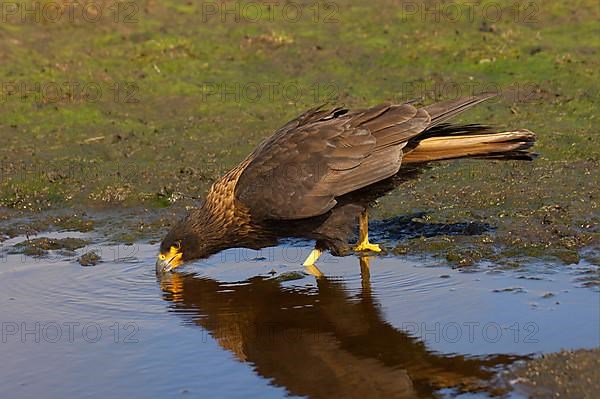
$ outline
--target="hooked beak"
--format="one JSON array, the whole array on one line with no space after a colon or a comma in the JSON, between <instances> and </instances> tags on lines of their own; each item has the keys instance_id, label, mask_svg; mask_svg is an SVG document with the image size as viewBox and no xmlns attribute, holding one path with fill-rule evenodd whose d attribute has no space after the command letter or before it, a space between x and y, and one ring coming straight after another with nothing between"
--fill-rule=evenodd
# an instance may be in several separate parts
<instances>
[{"instance_id":1,"label":"hooked beak","mask_svg":"<svg viewBox=\"0 0 600 399\"><path fill-rule=\"evenodd\" d=\"M167 254L159 254L156 263L156 271L159 273L168 272L183 264L182 257L182 253L174 251L172 247L172 250Z\"/></svg>"},{"instance_id":2,"label":"hooked beak","mask_svg":"<svg viewBox=\"0 0 600 399\"><path fill-rule=\"evenodd\" d=\"M156 262L156 271L159 273L167 272L172 270L173 269L169 262L165 260L163 260L159 258Z\"/></svg>"}]
</instances>

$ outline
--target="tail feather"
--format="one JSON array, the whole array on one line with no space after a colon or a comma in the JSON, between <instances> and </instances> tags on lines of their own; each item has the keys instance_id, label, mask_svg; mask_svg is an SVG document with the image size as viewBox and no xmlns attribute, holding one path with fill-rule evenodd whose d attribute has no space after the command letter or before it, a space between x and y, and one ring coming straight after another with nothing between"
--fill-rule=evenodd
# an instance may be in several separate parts
<instances>
[{"instance_id":1,"label":"tail feather","mask_svg":"<svg viewBox=\"0 0 600 399\"><path fill-rule=\"evenodd\" d=\"M428 128L431 128L445 122L446 121L472 107L490 98L495 97L498 93L488 92L489 93L484 93L474 96L463 98L449 100L440 102L424 107L424 109L431 117L431 123Z\"/></svg>"},{"instance_id":2,"label":"tail feather","mask_svg":"<svg viewBox=\"0 0 600 399\"><path fill-rule=\"evenodd\" d=\"M407 147L402 160L403 164L418 163L441 160L467 157L490 158L530 159L532 155L526 151L534 144L536 137L534 133L526 129L496 133L445 135L426 138L415 143L412 147Z\"/></svg>"}]
</instances>

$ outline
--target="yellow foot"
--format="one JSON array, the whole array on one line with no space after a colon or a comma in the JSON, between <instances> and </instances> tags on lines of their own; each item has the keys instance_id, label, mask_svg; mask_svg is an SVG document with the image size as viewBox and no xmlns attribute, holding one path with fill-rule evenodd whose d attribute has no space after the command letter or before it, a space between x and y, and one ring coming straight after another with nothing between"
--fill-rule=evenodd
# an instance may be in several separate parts
<instances>
[{"instance_id":1,"label":"yellow foot","mask_svg":"<svg viewBox=\"0 0 600 399\"><path fill-rule=\"evenodd\" d=\"M368 251L375 252L380 252L382 251L379 245L377 244L373 244L367 241L365 241L356 245L353 249L357 252L364 252Z\"/></svg>"}]
</instances>

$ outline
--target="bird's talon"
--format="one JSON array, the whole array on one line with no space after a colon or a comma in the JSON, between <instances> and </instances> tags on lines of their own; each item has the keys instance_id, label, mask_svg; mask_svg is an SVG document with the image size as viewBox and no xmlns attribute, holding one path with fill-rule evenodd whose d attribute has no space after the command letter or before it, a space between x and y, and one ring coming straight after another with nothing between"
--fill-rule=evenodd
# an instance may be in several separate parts
<instances>
[{"instance_id":1,"label":"bird's talon","mask_svg":"<svg viewBox=\"0 0 600 399\"><path fill-rule=\"evenodd\" d=\"M381 252L382 250L378 244L373 244L368 242L364 242L359 244L354 247L355 252Z\"/></svg>"}]
</instances>

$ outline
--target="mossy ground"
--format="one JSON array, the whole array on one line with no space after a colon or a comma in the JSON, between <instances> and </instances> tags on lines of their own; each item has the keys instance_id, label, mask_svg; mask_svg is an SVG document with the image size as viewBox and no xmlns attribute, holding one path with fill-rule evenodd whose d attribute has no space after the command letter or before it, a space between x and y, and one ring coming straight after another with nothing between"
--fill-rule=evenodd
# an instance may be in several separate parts
<instances>
[{"instance_id":1,"label":"mossy ground","mask_svg":"<svg viewBox=\"0 0 600 399\"><path fill-rule=\"evenodd\" d=\"M536 256L554 254L570 263L578 258L581 248L599 248L599 191L597 187L600 150L597 110L600 103L600 11L596 0L517 2L483 1L472 9L462 3L375 1L300 2L291 7L259 5L252 2L194 2L151 0L121 3L95 2L98 8L75 9L52 21L41 7L49 2L36 2L40 15L22 12L31 1L18 1L22 8L5 9L0 24L0 163L0 203L7 225L20 213L72 209L177 207L193 203L219 175L241 160L262 138L305 109L329 100L355 107L419 97L423 103L495 88L503 95L464 116L459 121L490 123L505 128L527 127L539 134L536 149L542 156L532 163L468 161L443 163L380 201L377 217L383 218L405 213L427 212L427 222L444 223L483 221L497 228L479 245L480 236L465 236L445 253L449 260L459 259L451 251L467 251L470 258L488 257L488 251Z\"/></svg>"}]
</instances>

